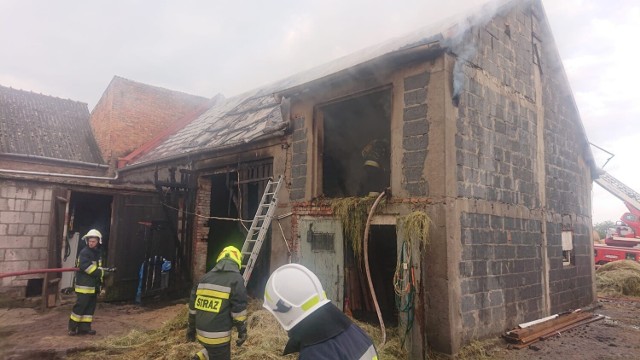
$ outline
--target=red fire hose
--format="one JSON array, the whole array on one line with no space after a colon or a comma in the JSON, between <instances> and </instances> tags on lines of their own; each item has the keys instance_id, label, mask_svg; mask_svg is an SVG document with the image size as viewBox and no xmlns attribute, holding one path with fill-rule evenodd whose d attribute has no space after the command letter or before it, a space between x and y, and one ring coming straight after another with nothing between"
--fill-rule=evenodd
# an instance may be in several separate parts
<instances>
[{"instance_id":1,"label":"red fire hose","mask_svg":"<svg viewBox=\"0 0 640 360\"><path fill-rule=\"evenodd\" d=\"M34 274L45 273L68 272L73 271L77 271L80 269L76 268L53 268L49 269L35 269L15 272L5 273L0 273L0 278L15 276Z\"/></svg>"}]
</instances>

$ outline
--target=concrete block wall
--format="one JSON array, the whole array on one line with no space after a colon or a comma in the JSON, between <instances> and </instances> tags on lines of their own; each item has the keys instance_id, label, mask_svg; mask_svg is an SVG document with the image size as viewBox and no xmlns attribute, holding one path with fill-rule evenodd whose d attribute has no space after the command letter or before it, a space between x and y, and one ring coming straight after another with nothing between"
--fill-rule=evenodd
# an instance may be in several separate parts
<instances>
[{"instance_id":1,"label":"concrete block wall","mask_svg":"<svg viewBox=\"0 0 640 360\"><path fill-rule=\"evenodd\" d=\"M521 205L531 208L539 205L535 195L534 160L536 153L536 125L535 86L533 78L534 66L532 56L531 8L523 4L511 13L497 15L483 27L477 28L470 32L463 43L454 48L460 59L454 71L454 78L460 78L457 130L455 139L457 168L457 192L459 197L482 199L508 204ZM459 66L465 60L473 62L475 66Z\"/></svg>"},{"instance_id":2,"label":"concrete block wall","mask_svg":"<svg viewBox=\"0 0 640 360\"><path fill-rule=\"evenodd\" d=\"M48 261L48 238L52 205L52 189L46 186L35 184L30 185L11 181L0 180L0 273L13 272L34 269L46 268ZM42 274L3 278L0 284L0 292L12 290L25 287L29 278L43 278Z\"/></svg>"},{"instance_id":3,"label":"concrete block wall","mask_svg":"<svg viewBox=\"0 0 640 360\"><path fill-rule=\"evenodd\" d=\"M456 66L453 76L461 76L455 138L457 194L460 204L482 201L488 202L487 212L461 212L460 217L460 238L462 245L459 267L461 294L461 325L464 342L498 333L518 323L589 304L593 300L590 228L590 170L585 160L588 150L578 114L550 32L537 1L523 1L514 11L496 15L486 26L469 31L467 41L456 49L463 66ZM568 266L562 264L561 232L568 229L573 231L575 264ZM517 216L495 216L496 211Z\"/></svg>"},{"instance_id":4,"label":"concrete block wall","mask_svg":"<svg viewBox=\"0 0 640 360\"><path fill-rule=\"evenodd\" d=\"M463 342L501 332L522 322L543 317L543 288L541 272L542 256L540 246L542 242L541 221L485 214L465 212L460 215L461 229L462 256L459 266L461 290L461 305L463 336Z\"/></svg>"},{"instance_id":5,"label":"concrete block wall","mask_svg":"<svg viewBox=\"0 0 640 360\"><path fill-rule=\"evenodd\" d=\"M550 305L552 314L572 309L580 308L590 303L594 296L592 284L592 271L594 264L589 224L584 222L571 224L564 223L556 218L546 223L546 228L548 236L549 268ZM573 252L571 265L563 265L562 255L561 232L566 229L570 229L573 234Z\"/></svg>"},{"instance_id":6,"label":"concrete block wall","mask_svg":"<svg viewBox=\"0 0 640 360\"><path fill-rule=\"evenodd\" d=\"M428 142L429 124L427 120L427 91L430 78L430 72L425 72L404 78L404 89L403 129L402 148L403 146L402 169L403 179L402 184L403 188L407 191L410 196L425 196L429 194L428 182L425 178L424 167L427 154Z\"/></svg>"}]
</instances>

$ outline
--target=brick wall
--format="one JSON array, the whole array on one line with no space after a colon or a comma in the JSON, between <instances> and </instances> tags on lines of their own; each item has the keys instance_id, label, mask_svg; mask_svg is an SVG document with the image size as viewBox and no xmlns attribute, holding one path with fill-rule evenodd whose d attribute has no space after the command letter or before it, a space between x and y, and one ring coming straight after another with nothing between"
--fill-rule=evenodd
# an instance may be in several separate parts
<instances>
[{"instance_id":1,"label":"brick wall","mask_svg":"<svg viewBox=\"0 0 640 360\"><path fill-rule=\"evenodd\" d=\"M193 280L197 281L205 274L207 259L209 228L209 220L211 203L211 179L207 177L198 177L198 186L196 198L196 213L201 216L195 217L196 221L196 226L193 242Z\"/></svg>"},{"instance_id":2,"label":"brick wall","mask_svg":"<svg viewBox=\"0 0 640 360\"><path fill-rule=\"evenodd\" d=\"M416 75L410 76L404 79L404 100L403 123L403 137L402 141L403 151L402 165L403 181L403 188L407 191L410 196L425 196L429 194L428 183L424 176L424 165L427 154L428 140L429 124L427 120L427 87L430 77L429 72L424 72Z\"/></svg>"},{"instance_id":3,"label":"brick wall","mask_svg":"<svg viewBox=\"0 0 640 360\"><path fill-rule=\"evenodd\" d=\"M51 205L52 199L52 189L44 186L18 184L12 181L0 180L0 272L12 272L33 269L47 268L47 255ZM26 286L28 278L41 278L42 274L25 276L2 278L0 292Z\"/></svg>"},{"instance_id":4,"label":"brick wall","mask_svg":"<svg viewBox=\"0 0 640 360\"><path fill-rule=\"evenodd\" d=\"M174 122L194 111L205 103L208 99L200 97L139 83L118 77L114 78L91 114L91 124L104 159L108 163L131 152L158 135Z\"/></svg>"}]
</instances>

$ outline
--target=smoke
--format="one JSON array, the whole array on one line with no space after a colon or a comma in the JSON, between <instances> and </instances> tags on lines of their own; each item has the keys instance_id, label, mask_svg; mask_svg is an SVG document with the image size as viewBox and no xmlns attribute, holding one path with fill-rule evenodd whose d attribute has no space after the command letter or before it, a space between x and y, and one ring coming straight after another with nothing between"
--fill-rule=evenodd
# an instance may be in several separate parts
<instances>
[{"instance_id":1,"label":"smoke","mask_svg":"<svg viewBox=\"0 0 640 360\"><path fill-rule=\"evenodd\" d=\"M477 29L482 27L492 19L509 1L508 0L490 1L475 11L469 12L472 15L465 17L459 17L455 24L444 33L444 45L456 58L453 71L452 88L453 88L452 99L457 107L464 85L465 76L464 71L465 65L475 63L475 59L477 52L477 40L473 36Z\"/></svg>"},{"instance_id":2,"label":"smoke","mask_svg":"<svg viewBox=\"0 0 640 360\"><path fill-rule=\"evenodd\" d=\"M453 91L452 98L455 105L457 106L459 102L459 98L463 88L465 79L464 68L465 63L472 62L472 60L476 54L477 50L475 44L470 41L464 41L456 48L452 49L452 51L456 56L456 58L453 70Z\"/></svg>"}]
</instances>

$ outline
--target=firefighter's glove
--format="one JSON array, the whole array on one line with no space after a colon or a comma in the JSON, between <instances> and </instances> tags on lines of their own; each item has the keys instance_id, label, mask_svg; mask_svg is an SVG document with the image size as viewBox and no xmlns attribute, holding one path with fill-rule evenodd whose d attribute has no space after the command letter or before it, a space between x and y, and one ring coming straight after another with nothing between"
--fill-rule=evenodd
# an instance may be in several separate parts
<instances>
[{"instance_id":1,"label":"firefighter's glove","mask_svg":"<svg viewBox=\"0 0 640 360\"><path fill-rule=\"evenodd\" d=\"M245 321L237 325L238 335L238 339L236 340L236 344L239 348L246 341L248 336L247 331L247 327Z\"/></svg>"},{"instance_id":2,"label":"firefighter's glove","mask_svg":"<svg viewBox=\"0 0 640 360\"><path fill-rule=\"evenodd\" d=\"M196 338L195 329L192 330L188 329L187 328L186 337L187 342L195 342L196 340Z\"/></svg>"}]
</instances>

